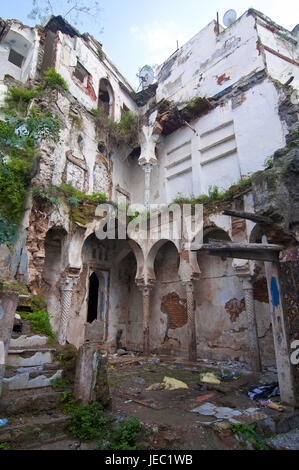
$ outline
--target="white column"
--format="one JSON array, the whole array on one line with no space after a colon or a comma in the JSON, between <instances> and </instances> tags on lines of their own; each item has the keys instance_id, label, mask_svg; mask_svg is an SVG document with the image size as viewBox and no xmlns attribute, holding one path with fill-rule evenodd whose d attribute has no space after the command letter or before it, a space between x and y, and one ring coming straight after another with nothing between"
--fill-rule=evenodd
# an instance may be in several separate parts
<instances>
[{"instance_id":1,"label":"white column","mask_svg":"<svg viewBox=\"0 0 299 470\"><path fill-rule=\"evenodd\" d=\"M245 300L246 311L248 323L249 340L251 355L251 362L252 370L258 372L262 370L261 364L259 344L257 327L255 310L254 291L252 280L250 277L242 279L243 288Z\"/></svg>"},{"instance_id":2,"label":"white column","mask_svg":"<svg viewBox=\"0 0 299 470\"><path fill-rule=\"evenodd\" d=\"M73 278L64 278L61 283L61 314L59 326L58 337L58 341L60 345L65 345L67 336L67 329L69 320L73 289L75 283L76 283L77 279Z\"/></svg>"},{"instance_id":3,"label":"white column","mask_svg":"<svg viewBox=\"0 0 299 470\"><path fill-rule=\"evenodd\" d=\"M150 189L151 183L150 179L152 168L153 170L153 165L149 163L145 163L147 164L143 164L142 167L145 173L145 180L144 199L144 204L147 210L149 211L150 209Z\"/></svg>"},{"instance_id":4,"label":"white column","mask_svg":"<svg viewBox=\"0 0 299 470\"><path fill-rule=\"evenodd\" d=\"M194 293L194 286L192 280L189 281L182 283L185 285L187 298L187 304L188 326L188 334L189 338L188 343L189 361L197 361L197 355L196 332L195 316Z\"/></svg>"}]
</instances>

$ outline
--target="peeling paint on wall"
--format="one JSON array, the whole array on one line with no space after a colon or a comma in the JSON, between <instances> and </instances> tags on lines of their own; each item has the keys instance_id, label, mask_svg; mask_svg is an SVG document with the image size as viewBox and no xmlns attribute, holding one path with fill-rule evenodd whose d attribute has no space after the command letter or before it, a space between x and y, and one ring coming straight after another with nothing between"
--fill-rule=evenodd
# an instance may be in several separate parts
<instances>
[{"instance_id":1,"label":"peeling paint on wall","mask_svg":"<svg viewBox=\"0 0 299 470\"><path fill-rule=\"evenodd\" d=\"M236 322L243 311L245 311L245 299L239 300L235 298L227 302L225 306L225 309L230 316L232 322Z\"/></svg>"}]
</instances>

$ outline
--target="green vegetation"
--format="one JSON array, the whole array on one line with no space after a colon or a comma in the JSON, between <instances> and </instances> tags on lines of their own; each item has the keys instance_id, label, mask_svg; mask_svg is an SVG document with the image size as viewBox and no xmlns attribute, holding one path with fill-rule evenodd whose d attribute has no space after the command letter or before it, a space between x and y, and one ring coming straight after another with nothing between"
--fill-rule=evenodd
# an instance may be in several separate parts
<instances>
[{"instance_id":1,"label":"green vegetation","mask_svg":"<svg viewBox=\"0 0 299 470\"><path fill-rule=\"evenodd\" d=\"M73 397L72 393L68 391L64 391L63 394L61 401L63 405L63 410L64 414L67 414L71 415L74 411L76 407L74 398Z\"/></svg>"},{"instance_id":2,"label":"green vegetation","mask_svg":"<svg viewBox=\"0 0 299 470\"><path fill-rule=\"evenodd\" d=\"M106 419L99 403L95 402L89 405L83 404L77 407L70 392L64 392L62 400L64 407L64 412L72 416L66 427L73 436L83 441L99 440L101 450L138 450L138 441L143 430L143 426L136 417L132 416L126 421L120 423L114 426Z\"/></svg>"},{"instance_id":3,"label":"green vegetation","mask_svg":"<svg viewBox=\"0 0 299 470\"><path fill-rule=\"evenodd\" d=\"M200 104L203 99L202 97L196 96L191 100L189 102L188 100L187 107L192 109L196 107L199 103Z\"/></svg>"},{"instance_id":4,"label":"green vegetation","mask_svg":"<svg viewBox=\"0 0 299 470\"><path fill-rule=\"evenodd\" d=\"M131 416L128 421L122 422L116 425L115 429L111 436L110 441L110 450L138 450L138 446L137 441L141 434L143 430L143 426L140 422L135 416Z\"/></svg>"},{"instance_id":5,"label":"green vegetation","mask_svg":"<svg viewBox=\"0 0 299 470\"><path fill-rule=\"evenodd\" d=\"M38 296L33 296L32 301L32 305L33 311L28 313L18 312L22 319L23 320L29 320L31 324L33 331L46 335L51 341L56 341L56 334L53 330L50 321L49 315L47 311L45 302L42 297Z\"/></svg>"},{"instance_id":6,"label":"green vegetation","mask_svg":"<svg viewBox=\"0 0 299 470\"><path fill-rule=\"evenodd\" d=\"M274 159L273 155L269 157L264 161L264 167L265 169L269 169L273 168L274 163Z\"/></svg>"},{"instance_id":7,"label":"green vegetation","mask_svg":"<svg viewBox=\"0 0 299 470\"><path fill-rule=\"evenodd\" d=\"M107 426L108 422L104 416L104 412L100 409L100 405L96 402L89 405L83 404L78 407L69 407L69 411L72 417L67 425L67 428L73 436L83 441L88 441L96 439L104 439L108 437L108 430Z\"/></svg>"},{"instance_id":8,"label":"green vegetation","mask_svg":"<svg viewBox=\"0 0 299 470\"><path fill-rule=\"evenodd\" d=\"M51 187L47 189L45 189L41 187L32 186L31 189L32 193L35 198L38 198L45 202L46 202L51 205L56 205L57 207L60 203L60 201L58 197L58 189L55 187Z\"/></svg>"},{"instance_id":9,"label":"green vegetation","mask_svg":"<svg viewBox=\"0 0 299 470\"><path fill-rule=\"evenodd\" d=\"M55 89L60 88L64 90L68 90L68 86L66 82L60 74L55 71L54 67L50 67L44 74L44 79L46 86L48 86L53 89Z\"/></svg>"},{"instance_id":10,"label":"green vegetation","mask_svg":"<svg viewBox=\"0 0 299 470\"><path fill-rule=\"evenodd\" d=\"M0 244L4 243L11 244L24 211L24 206L31 180L36 167L36 161L39 155L38 148L41 141L58 141L60 129L58 117L53 117L51 113L45 113L33 107L25 117L30 100L37 94L34 90L18 87L12 87L7 93L4 106L1 110L4 114L4 119L0 121Z\"/></svg>"},{"instance_id":11,"label":"green vegetation","mask_svg":"<svg viewBox=\"0 0 299 470\"><path fill-rule=\"evenodd\" d=\"M246 446L246 441L249 441L252 445L255 451L256 450L268 450L268 448L265 443L263 439L256 433L254 425L238 424L231 424L231 429L233 433L238 435L244 442Z\"/></svg>"},{"instance_id":12,"label":"green vegetation","mask_svg":"<svg viewBox=\"0 0 299 470\"><path fill-rule=\"evenodd\" d=\"M93 202L98 204L107 202L107 195L103 193L94 193L90 195L86 194L75 188L70 184L62 184L59 188L67 197L68 202L72 205L77 205L79 204L85 200Z\"/></svg>"},{"instance_id":13,"label":"green vegetation","mask_svg":"<svg viewBox=\"0 0 299 470\"><path fill-rule=\"evenodd\" d=\"M240 179L236 184L232 186L227 190L220 191L218 186L213 186L209 188L209 195L203 194L197 197L190 198L180 195L175 199L174 199L173 203L178 204L188 204L192 205L201 204L208 204L217 201L227 201L232 200L234 196L247 187L251 186L252 175L246 178Z\"/></svg>"},{"instance_id":14,"label":"green vegetation","mask_svg":"<svg viewBox=\"0 0 299 470\"><path fill-rule=\"evenodd\" d=\"M33 98L37 95L37 91L33 89L22 87L13 87L8 89L7 93L5 97L5 105L4 109L8 112L13 110L17 112L22 114L26 114L28 107L28 105Z\"/></svg>"},{"instance_id":15,"label":"green vegetation","mask_svg":"<svg viewBox=\"0 0 299 470\"><path fill-rule=\"evenodd\" d=\"M98 128L106 130L111 141L115 144L126 144L134 148L138 143L138 135L139 119L138 115L133 113L132 111L128 111L122 114L120 122L115 122L108 117L104 112L98 109L94 108L91 110L95 117L97 122Z\"/></svg>"},{"instance_id":16,"label":"green vegetation","mask_svg":"<svg viewBox=\"0 0 299 470\"><path fill-rule=\"evenodd\" d=\"M3 443L1 443L0 446L0 450L9 450L10 448L9 444L5 442Z\"/></svg>"},{"instance_id":17,"label":"green vegetation","mask_svg":"<svg viewBox=\"0 0 299 470\"><path fill-rule=\"evenodd\" d=\"M70 385L70 381L69 380L62 377L58 377L55 379L51 380L51 385L54 390L62 390L66 388Z\"/></svg>"},{"instance_id":18,"label":"green vegetation","mask_svg":"<svg viewBox=\"0 0 299 470\"><path fill-rule=\"evenodd\" d=\"M107 57L106 56L102 48L100 47L98 47L97 52L101 60L103 60Z\"/></svg>"},{"instance_id":19,"label":"green vegetation","mask_svg":"<svg viewBox=\"0 0 299 470\"><path fill-rule=\"evenodd\" d=\"M95 216L95 207L99 204L108 203L107 196L106 194L98 192L90 195L86 194L75 188L70 184L63 184L58 187L52 186L47 188L37 187L32 187L32 190L34 198L52 206L59 206L63 200L70 206L70 216L73 221L84 225Z\"/></svg>"}]
</instances>

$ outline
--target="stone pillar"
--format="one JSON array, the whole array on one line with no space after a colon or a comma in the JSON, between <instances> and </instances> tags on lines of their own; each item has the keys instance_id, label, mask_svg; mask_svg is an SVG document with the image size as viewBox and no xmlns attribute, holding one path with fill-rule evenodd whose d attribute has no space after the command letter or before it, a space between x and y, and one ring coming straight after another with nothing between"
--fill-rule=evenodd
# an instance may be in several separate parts
<instances>
[{"instance_id":1,"label":"stone pillar","mask_svg":"<svg viewBox=\"0 0 299 470\"><path fill-rule=\"evenodd\" d=\"M14 317L18 302L18 293L10 291L3 286L0 290L0 398L2 391L2 382L4 377L6 357L8 350L13 328L14 321Z\"/></svg>"},{"instance_id":2,"label":"stone pillar","mask_svg":"<svg viewBox=\"0 0 299 470\"><path fill-rule=\"evenodd\" d=\"M70 310L72 298L72 293L74 285L77 279L73 278L64 278L61 283L61 314L59 326L58 337L58 341L60 345L66 345L67 331L68 323L70 314Z\"/></svg>"},{"instance_id":3,"label":"stone pillar","mask_svg":"<svg viewBox=\"0 0 299 470\"><path fill-rule=\"evenodd\" d=\"M249 338L250 350L251 362L252 370L256 372L261 372L262 369L261 364L260 351L259 346L257 326L256 319L255 311L254 290L252 280L250 277L245 277L242 281L245 300L246 311L248 323Z\"/></svg>"},{"instance_id":4,"label":"stone pillar","mask_svg":"<svg viewBox=\"0 0 299 470\"><path fill-rule=\"evenodd\" d=\"M146 357L150 355L150 330L149 326L150 322L150 298L151 286L142 286L141 288L143 296L143 353Z\"/></svg>"},{"instance_id":5,"label":"stone pillar","mask_svg":"<svg viewBox=\"0 0 299 470\"><path fill-rule=\"evenodd\" d=\"M110 397L107 373L108 369L108 356L107 351L102 355L100 346L97 344L90 343L86 343L80 347L76 367L76 371L74 391L75 400L88 404L96 401L105 407L110 403Z\"/></svg>"},{"instance_id":6,"label":"stone pillar","mask_svg":"<svg viewBox=\"0 0 299 470\"><path fill-rule=\"evenodd\" d=\"M274 262L265 262L265 266L268 288L270 303L270 308L274 341L275 352L281 400L282 402L291 406L296 406L296 402L295 383L292 368L290 342L287 332L287 314L283 300L280 284L280 275L279 264Z\"/></svg>"},{"instance_id":7,"label":"stone pillar","mask_svg":"<svg viewBox=\"0 0 299 470\"><path fill-rule=\"evenodd\" d=\"M150 180L151 172L153 168L153 165L149 163L145 163L147 164L143 164L142 167L145 173L145 181L144 200L144 205L149 212L150 208Z\"/></svg>"},{"instance_id":8,"label":"stone pillar","mask_svg":"<svg viewBox=\"0 0 299 470\"><path fill-rule=\"evenodd\" d=\"M192 281L187 281L189 282L184 282L185 288L186 286L187 302L188 328L188 355L190 361L197 361L197 355L196 332L195 316L194 299L194 287Z\"/></svg>"}]
</instances>

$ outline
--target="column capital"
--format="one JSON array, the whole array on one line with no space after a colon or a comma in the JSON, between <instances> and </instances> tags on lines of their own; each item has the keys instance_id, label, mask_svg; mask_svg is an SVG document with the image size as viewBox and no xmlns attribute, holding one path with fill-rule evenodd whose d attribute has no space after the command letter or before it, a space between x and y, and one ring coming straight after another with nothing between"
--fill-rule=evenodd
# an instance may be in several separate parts
<instances>
[{"instance_id":1,"label":"column capital","mask_svg":"<svg viewBox=\"0 0 299 470\"><path fill-rule=\"evenodd\" d=\"M144 173L151 173L152 170L154 165L151 163L142 163L141 165L142 169L146 172Z\"/></svg>"},{"instance_id":2,"label":"column capital","mask_svg":"<svg viewBox=\"0 0 299 470\"><path fill-rule=\"evenodd\" d=\"M143 296L147 296L147 295L149 296L152 290L153 286L154 285L148 285L150 284L144 285L145 284L140 284L138 285L137 283L137 285L139 289L143 294Z\"/></svg>"},{"instance_id":3,"label":"column capital","mask_svg":"<svg viewBox=\"0 0 299 470\"><path fill-rule=\"evenodd\" d=\"M248 275L242 274L244 275L238 275L239 278L242 283L243 290L253 290L254 288L253 284L254 280L254 277L250 275L246 274Z\"/></svg>"},{"instance_id":4,"label":"column capital","mask_svg":"<svg viewBox=\"0 0 299 470\"><path fill-rule=\"evenodd\" d=\"M194 284L192 279L188 280L182 280L182 282L185 287L187 292L193 292L194 290Z\"/></svg>"},{"instance_id":5,"label":"column capital","mask_svg":"<svg viewBox=\"0 0 299 470\"><path fill-rule=\"evenodd\" d=\"M63 292L72 291L74 286L76 283L78 279L78 278L71 277L67 277L62 279L61 280L60 285L61 289Z\"/></svg>"}]
</instances>

